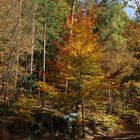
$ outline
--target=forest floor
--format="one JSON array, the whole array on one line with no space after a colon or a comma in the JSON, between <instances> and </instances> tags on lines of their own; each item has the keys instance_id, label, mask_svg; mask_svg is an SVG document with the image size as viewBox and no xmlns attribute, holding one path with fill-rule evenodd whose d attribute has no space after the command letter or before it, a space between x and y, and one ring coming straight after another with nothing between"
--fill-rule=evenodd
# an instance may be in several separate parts
<instances>
[{"instance_id":1,"label":"forest floor","mask_svg":"<svg viewBox=\"0 0 140 140\"><path fill-rule=\"evenodd\" d=\"M131 133L127 133L119 134L115 136L109 136L111 137L103 136L104 137L98 136L93 139L95 140L140 140L140 132L133 132Z\"/></svg>"},{"instance_id":2,"label":"forest floor","mask_svg":"<svg viewBox=\"0 0 140 140\"><path fill-rule=\"evenodd\" d=\"M0 140L74 140L74 139L68 136L68 134L64 132L65 128L64 126L66 125L62 115L61 113L55 110L41 110L40 108L38 109L32 109L33 113L34 111L34 116L36 124L32 127L30 128L31 125L30 122L27 122L26 123L27 119L30 120L30 117L28 116L22 116L12 115L7 117L7 119L3 120L0 125ZM92 130L89 127L85 126L85 138L83 139L78 136L75 140L140 140L140 126L138 127L135 126L137 125L131 126L130 124L131 128L133 126L133 128L126 129L126 130L122 132L122 131L117 132L107 135L109 134L104 133L101 131L100 133L96 133ZM42 123L43 125L44 126L40 128L38 124L39 124ZM42 133L34 133L38 131L42 131ZM52 126L53 131L50 131L51 129ZM23 121L25 121L25 122L24 124ZM44 128L45 126L45 130Z\"/></svg>"},{"instance_id":3,"label":"forest floor","mask_svg":"<svg viewBox=\"0 0 140 140\"><path fill-rule=\"evenodd\" d=\"M1 137L0 135L0 140L140 140L140 131L138 132L132 132L119 134L108 136L104 136L93 134L95 135L90 135L86 133L85 136L85 138L79 138L81 137L75 138L76 139L70 137L67 135L56 133L49 133L47 132L42 135L38 136L40 135L30 135L26 136L24 133L24 131L21 135L9 133L7 131L4 135L4 137Z\"/></svg>"},{"instance_id":4,"label":"forest floor","mask_svg":"<svg viewBox=\"0 0 140 140\"><path fill-rule=\"evenodd\" d=\"M140 132L134 132L132 133L127 133L121 134L114 136L108 136L110 137L105 136L101 137L103 136L93 136L95 137L91 136L87 136L83 139L81 138L75 139L78 140L140 140ZM37 137L36 137L31 140L75 140L73 139L68 137L62 136L47 136L43 138Z\"/></svg>"}]
</instances>

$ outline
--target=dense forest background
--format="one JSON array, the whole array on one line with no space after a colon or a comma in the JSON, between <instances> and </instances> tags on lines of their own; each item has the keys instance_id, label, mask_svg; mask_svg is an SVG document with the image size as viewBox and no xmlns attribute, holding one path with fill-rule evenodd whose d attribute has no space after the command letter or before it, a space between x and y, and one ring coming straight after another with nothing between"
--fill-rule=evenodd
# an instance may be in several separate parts
<instances>
[{"instance_id":1,"label":"dense forest background","mask_svg":"<svg viewBox=\"0 0 140 140\"><path fill-rule=\"evenodd\" d=\"M84 137L88 140L87 135L94 136L98 134L103 136L117 134L125 132L132 132L140 130L140 39L140 4L139 0L128 1L110 0L20 0L1 0L0 5L0 23L1 27L0 34L0 114L0 140L22 140L23 137L31 138L38 135L43 136L47 133L49 135L68 135L70 139ZM135 9L135 15L132 20L124 11L125 6Z\"/></svg>"}]
</instances>

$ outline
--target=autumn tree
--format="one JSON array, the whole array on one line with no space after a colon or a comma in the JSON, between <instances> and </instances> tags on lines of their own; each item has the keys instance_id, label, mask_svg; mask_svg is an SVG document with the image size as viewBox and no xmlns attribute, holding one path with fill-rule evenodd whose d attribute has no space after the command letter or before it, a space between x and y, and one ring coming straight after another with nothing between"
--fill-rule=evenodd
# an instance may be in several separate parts
<instances>
[{"instance_id":1,"label":"autumn tree","mask_svg":"<svg viewBox=\"0 0 140 140\"><path fill-rule=\"evenodd\" d=\"M74 99L71 104L72 104L73 108L71 111L75 111L78 112L80 108L79 107L81 106L82 115L82 119L83 137L84 135L84 105L87 101L86 102L86 97L90 94L94 94L92 92L99 83L101 77L96 75L101 72L100 69L99 64L98 64L101 57L101 53L98 46L96 42L97 34L93 34L92 31L92 27L94 26L95 22L93 17L94 13L89 13L88 9L84 9L83 13L82 10L78 13L77 12L75 18L74 22L73 31L71 42L67 41L69 40L68 38L65 42L65 46L61 49L59 59L57 60L61 61L64 66L64 68L61 72L63 78L67 81L68 81L66 89L66 94L63 96L72 95ZM67 29L71 28L71 25L70 18L68 18L66 24ZM90 88L89 85L93 85Z\"/></svg>"}]
</instances>

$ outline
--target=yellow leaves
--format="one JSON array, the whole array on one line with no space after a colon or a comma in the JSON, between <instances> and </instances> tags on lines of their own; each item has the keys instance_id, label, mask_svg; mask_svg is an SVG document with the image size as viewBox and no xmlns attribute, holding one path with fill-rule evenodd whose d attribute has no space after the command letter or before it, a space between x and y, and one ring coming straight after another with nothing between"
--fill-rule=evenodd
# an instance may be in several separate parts
<instances>
[{"instance_id":1,"label":"yellow leaves","mask_svg":"<svg viewBox=\"0 0 140 140\"><path fill-rule=\"evenodd\" d=\"M84 43L81 41L77 40L77 42L73 42L68 46L65 47L65 49L64 47L62 51L66 53L63 53L63 58L65 55L65 60L68 59L76 58L79 59L77 58L82 57L86 59L87 58L91 58L93 60L94 57L94 60L97 60L101 58L101 54L98 50L97 52L97 46L95 49L94 44L90 43L91 42Z\"/></svg>"},{"instance_id":2,"label":"yellow leaves","mask_svg":"<svg viewBox=\"0 0 140 140\"><path fill-rule=\"evenodd\" d=\"M54 87L47 84L46 82L39 81L35 83L37 87L38 92L39 91L43 91L46 92L50 94L56 94L58 92L56 92Z\"/></svg>"},{"instance_id":3,"label":"yellow leaves","mask_svg":"<svg viewBox=\"0 0 140 140\"><path fill-rule=\"evenodd\" d=\"M27 97L23 96L21 97L19 97L16 103L16 107L12 109L14 110L13 111L17 116L16 120L17 122L19 121L25 123L35 123L33 116L32 117L33 112L31 111L32 109L37 103L35 99L31 99Z\"/></svg>"},{"instance_id":4,"label":"yellow leaves","mask_svg":"<svg viewBox=\"0 0 140 140\"><path fill-rule=\"evenodd\" d=\"M140 88L140 82L136 82L135 85L136 87Z\"/></svg>"},{"instance_id":5,"label":"yellow leaves","mask_svg":"<svg viewBox=\"0 0 140 140\"><path fill-rule=\"evenodd\" d=\"M32 99L30 99L26 97L22 96L24 97L20 97L18 100L16 104L17 106L25 108L28 107L28 108L34 106L36 104L36 100Z\"/></svg>"},{"instance_id":6,"label":"yellow leaves","mask_svg":"<svg viewBox=\"0 0 140 140\"><path fill-rule=\"evenodd\" d=\"M71 76L71 77L66 78L66 80L75 80L75 77Z\"/></svg>"},{"instance_id":7,"label":"yellow leaves","mask_svg":"<svg viewBox=\"0 0 140 140\"><path fill-rule=\"evenodd\" d=\"M26 109L27 110L23 109L20 109L15 112L16 113L18 117L16 121L20 122L18 121L25 123L29 123L34 124L35 122L34 117L31 115L34 114L30 111Z\"/></svg>"},{"instance_id":8,"label":"yellow leaves","mask_svg":"<svg viewBox=\"0 0 140 140\"><path fill-rule=\"evenodd\" d=\"M135 85L138 89L136 90L138 90L138 94L137 99L140 99L140 82L136 82Z\"/></svg>"}]
</instances>

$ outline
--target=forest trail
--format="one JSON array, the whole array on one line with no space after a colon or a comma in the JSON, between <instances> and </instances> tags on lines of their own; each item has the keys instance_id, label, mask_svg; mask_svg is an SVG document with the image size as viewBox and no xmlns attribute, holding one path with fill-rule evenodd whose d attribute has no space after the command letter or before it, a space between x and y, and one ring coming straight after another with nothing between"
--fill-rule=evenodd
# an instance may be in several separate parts
<instances>
[{"instance_id":1,"label":"forest trail","mask_svg":"<svg viewBox=\"0 0 140 140\"><path fill-rule=\"evenodd\" d=\"M140 140L140 132L136 132L132 133L127 133L121 134L114 136L107 137L105 136L101 137L101 136L95 138L95 140Z\"/></svg>"},{"instance_id":2,"label":"forest trail","mask_svg":"<svg viewBox=\"0 0 140 140\"><path fill-rule=\"evenodd\" d=\"M52 136L49 135L43 138L41 138L37 137L32 140L140 140L140 132L135 132L133 133L129 133L119 134L115 136L94 136L96 137L89 136L91 137L86 136L86 138L82 139L83 138L73 139L68 137L62 136L54 136L50 135Z\"/></svg>"}]
</instances>

